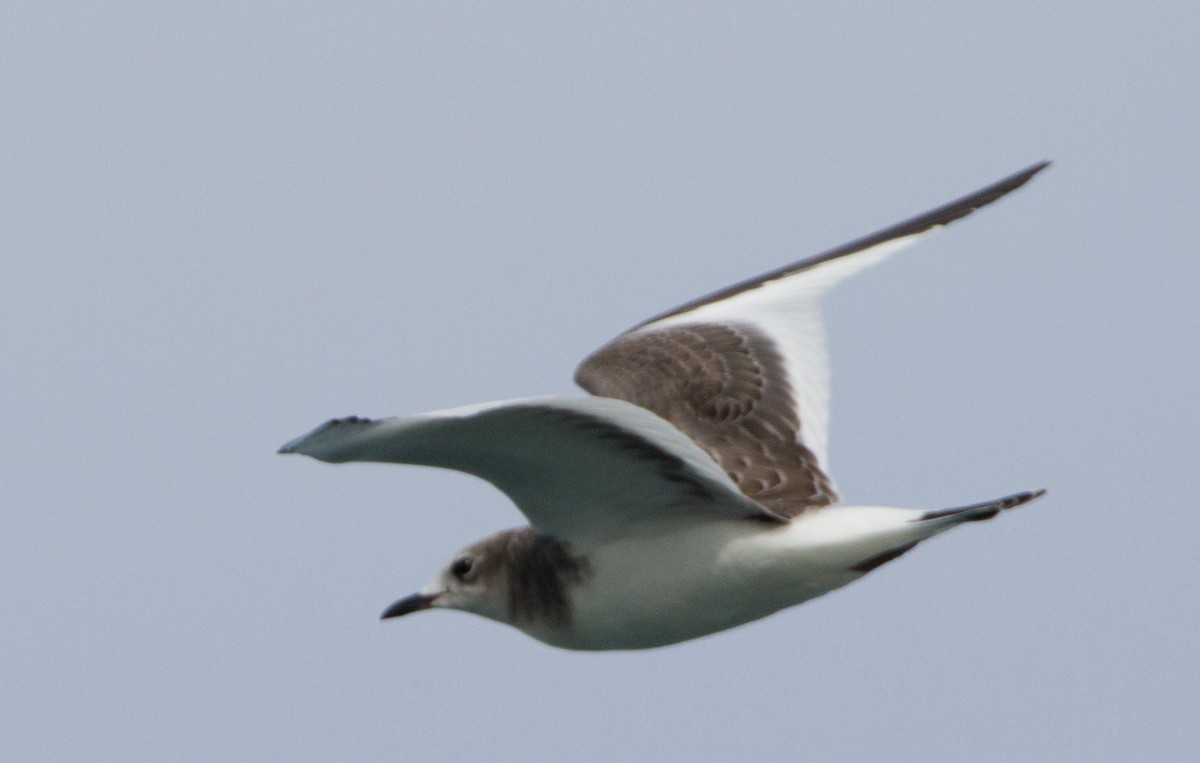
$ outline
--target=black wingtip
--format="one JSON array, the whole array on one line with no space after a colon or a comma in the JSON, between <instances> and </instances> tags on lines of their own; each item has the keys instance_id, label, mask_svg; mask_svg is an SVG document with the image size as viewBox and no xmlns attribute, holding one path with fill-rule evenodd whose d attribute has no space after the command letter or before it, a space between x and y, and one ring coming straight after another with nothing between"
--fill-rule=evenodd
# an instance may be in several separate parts
<instances>
[{"instance_id":1,"label":"black wingtip","mask_svg":"<svg viewBox=\"0 0 1200 763\"><path fill-rule=\"evenodd\" d=\"M1044 160L925 213L829 251L794 267L798 269L821 263L874 246L889 240L919 233L957 221L994 202L1025 185L1036 175L1051 165L1051 160Z\"/></svg>"},{"instance_id":2,"label":"black wingtip","mask_svg":"<svg viewBox=\"0 0 1200 763\"><path fill-rule=\"evenodd\" d=\"M992 203L1025 185L1036 175L1051 165L1051 160L1044 160L999 180L985 187L899 225L868 238L889 238L908 233L917 233L932 227L948 224L964 217Z\"/></svg>"},{"instance_id":3,"label":"black wingtip","mask_svg":"<svg viewBox=\"0 0 1200 763\"><path fill-rule=\"evenodd\" d=\"M1005 188L996 198L1019 188L1025 184L1035 176L1053 164L1053 160L1043 160L1031 166L993 184L993 188L1000 187Z\"/></svg>"},{"instance_id":4,"label":"black wingtip","mask_svg":"<svg viewBox=\"0 0 1200 763\"><path fill-rule=\"evenodd\" d=\"M948 224L963 218L1018 189L1039 173L1051 165L1051 160L1044 160L1006 177L987 186L927 212L814 256L743 281L696 299L636 324L629 332L666 318L693 310L704 305L720 301L759 287L768 282L789 276L807 269L869 248L893 239L922 233Z\"/></svg>"}]
</instances>

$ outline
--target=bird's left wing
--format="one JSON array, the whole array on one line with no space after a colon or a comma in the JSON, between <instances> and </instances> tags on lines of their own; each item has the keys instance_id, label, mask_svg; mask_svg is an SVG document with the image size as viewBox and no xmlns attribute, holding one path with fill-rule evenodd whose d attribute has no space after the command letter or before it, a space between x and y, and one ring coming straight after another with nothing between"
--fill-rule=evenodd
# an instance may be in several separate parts
<instances>
[{"instance_id":1,"label":"bird's left wing","mask_svg":"<svg viewBox=\"0 0 1200 763\"><path fill-rule=\"evenodd\" d=\"M553 397L493 403L414 416L374 420L353 417L333 420L280 448L280 453L299 453L329 462L367 461L415 464L455 469L486 479L510 497L538 532L585 545L628 533L631 526L654 520L729 519L758 518L769 521L785 521L746 497L708 455L672 425L641 407L615 399L580 397Z\"/></svg>"}]
</instances>

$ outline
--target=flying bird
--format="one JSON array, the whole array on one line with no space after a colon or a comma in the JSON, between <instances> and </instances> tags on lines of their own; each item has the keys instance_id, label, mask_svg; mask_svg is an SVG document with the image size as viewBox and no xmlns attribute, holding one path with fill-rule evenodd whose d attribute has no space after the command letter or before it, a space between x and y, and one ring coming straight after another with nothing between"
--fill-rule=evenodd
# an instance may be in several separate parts
<instances>
[{"instance_id":1,"label":"flying bird","mask_svg":"<svg viewBox=\"0 0 1200 763\"><path fill-rule=\"evenodd\" d=\"M681 642L751 622L846 585L955 525L987 519L1043 495L1042 489L957 508L930 510L841 504L827 469L828 369L819 309L820 297L830 286L1024 185L1049 164L1045 161L911 220L689 302L628 329L582 362L574 380L592 396L559 396L495 402L407 417L334 419L285 445L278 452L304 454L326 462L386 462L442 467L477 475L507 494L530 524L498 533L459 550L429 585L389 606L383 619L435 608L462 610L508 624L552 646L581 650L645 649Z\"/></svg>"}]
</instances>

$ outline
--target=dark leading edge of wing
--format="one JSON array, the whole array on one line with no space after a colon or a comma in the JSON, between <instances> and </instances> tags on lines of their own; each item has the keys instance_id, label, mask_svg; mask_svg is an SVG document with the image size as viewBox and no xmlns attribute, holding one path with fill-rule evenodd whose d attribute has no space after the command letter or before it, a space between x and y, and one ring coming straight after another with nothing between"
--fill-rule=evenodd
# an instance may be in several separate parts
<instances>
[{"instance_id":1,"label":"dark leading edge of wing","mask_svg":"<svg viewBox=\"0 0 1200 763\"><path fill-rule=\"evenodd\" d=\"M652 319L624 333L586 358L576 370L575 382L594 395L627 401L657 414L689 437L721 467L742 493L770 511L789 518L807 510L835 503L839 499L822 464L803 437L797 396L800 379L790 378L779 342L749 316L744 320L701 320L637 331L648 324L735 296L775 280L793 276L822 263L941 226L965 216L1024 184L1048 164L1041 163L932 211L856 241L695 300Z\"/></svg>"},{"instance_id":2,"label":"dark leading edge of wing","mask_svg":"<svg viewBox=\"0 0 1200 763\"><path fill-rule=\"evenodd\" d=\"M1038 173L1050 165L1051 161L1043 161L977 191L923 214L822 253L754 277L693 300L644 321L631 328L631 331L659 320L728 298L739 293L753 289L764 283L799 272L825 262L872 247L890 240L919 233L960 219L1018 189Z\"/></svg>"}]
</instances>

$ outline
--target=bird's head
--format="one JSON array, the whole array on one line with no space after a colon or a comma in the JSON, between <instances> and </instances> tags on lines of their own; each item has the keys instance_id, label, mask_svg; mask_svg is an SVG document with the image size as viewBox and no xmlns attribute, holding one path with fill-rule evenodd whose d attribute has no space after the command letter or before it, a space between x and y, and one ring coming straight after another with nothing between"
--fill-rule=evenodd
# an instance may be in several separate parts
<instances>
[{"instance_id":1,"label":"bird's head","mask_svg":"<svg viewBox=\"0 0 1200 763\"><path fill-rule=\"evenodd\" d=\"M469 612L514 626L534 637L552 642L553 634L569 627L572 619L572 589L585 581L591 572L586 558L573 555L566 545L553 538L537 534L529 526L499 533L469 546L456 553L433 582L418 592L395 602L381 615L384 619L396 617L431 608L445 608Z\"/></svg>"},{"instance_id":2,"label":"bird's head","mask_svg":"<svg viewBox=\"0 0 1200 763\"><path fill-rule=\"evenodd\" d=\"M381 615L384 620L431 608L441 608L465 611L507 623L507 567L505 563L505 547L506 533L501 533L466 547L455 553L434 581L417 592L395 602Z\"/></svg>"}]
</instances>

